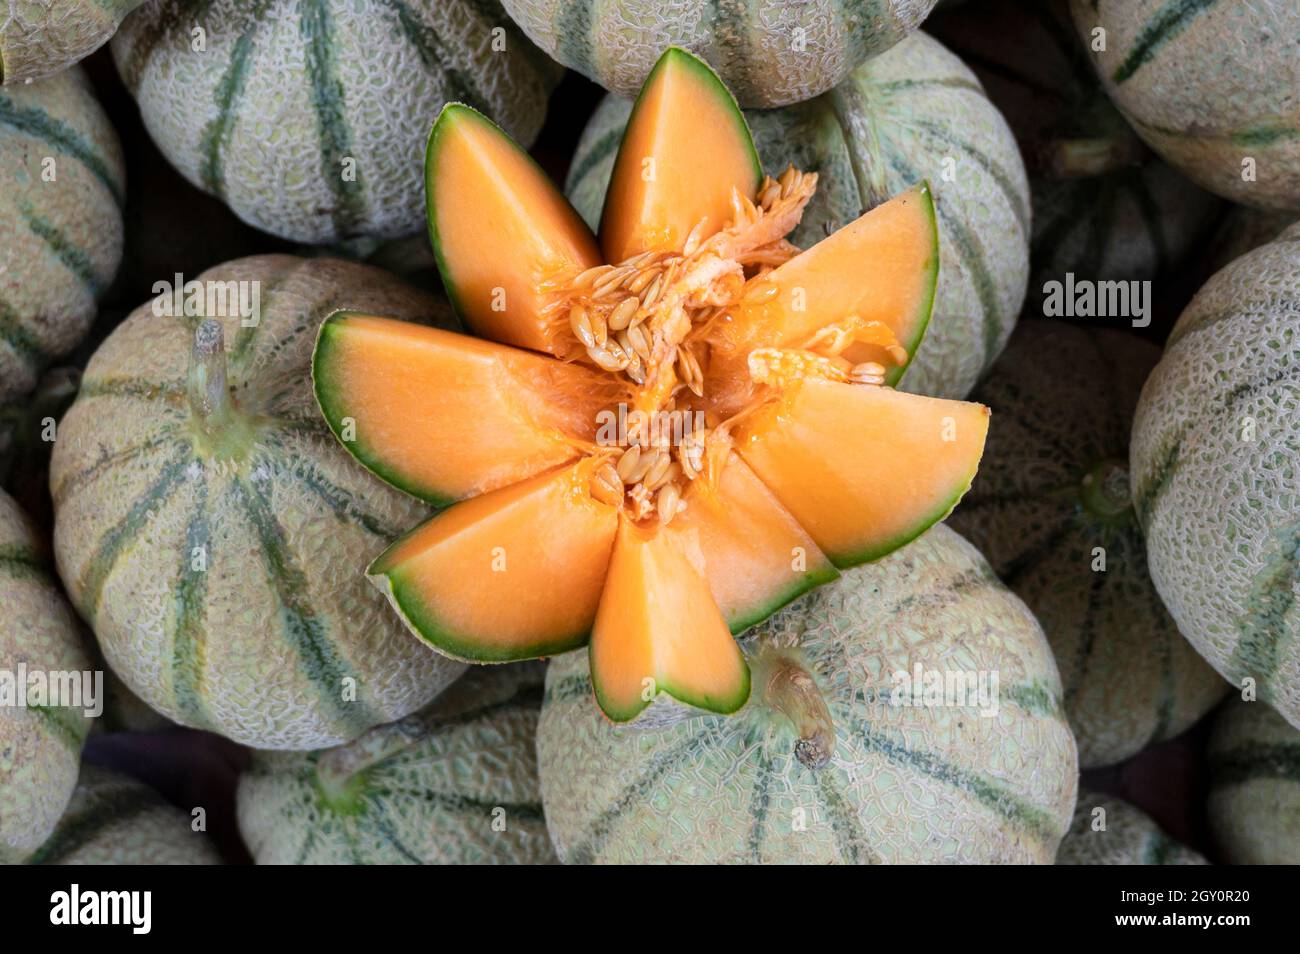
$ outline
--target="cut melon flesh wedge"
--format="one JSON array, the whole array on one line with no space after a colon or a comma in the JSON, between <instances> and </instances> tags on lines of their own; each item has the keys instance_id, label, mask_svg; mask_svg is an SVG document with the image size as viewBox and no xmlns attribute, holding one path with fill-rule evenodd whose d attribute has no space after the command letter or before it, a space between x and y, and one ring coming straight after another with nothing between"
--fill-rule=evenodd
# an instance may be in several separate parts
<instances>
[{"instance_id":1,"label":"cut melon flesh wedge","mask_svg":"<svg viewBox=\"0 0 1300 954\"><path fill-rule=\"evenodd\" d=\"M736 429L736 450L838 568L875 560L905 544L947 515L971 485L981 458L990 414L984 405L922 397L886 389L809 378L791 387L776 401L745 418Z\"/></svg>"},{"instance_id":2,"label":"cut melon flesh wedge","mask_svg":"<svg viewBox=\"0 0 1300 954\"><path fill-rule=\"evenodd\" d=\"M618 521L616 509L593 499L587 491L593 462L586 460L450 507L397 541L369 567L367 574L384 591L412 629L446 655L473 662L503 662L556 654L583 646L589 638L606 575Z\"/></svg>"},{"instance_id":3,"label":"cut melon flesh wedge","mask_svg":"<svg viewBox=\"0 0 1300 954\"><path fill-rule=\"evenodd\" d=\"M431 240L446 291L467 325L481 337L555 354L556 340L544 315L549 300L548 285L564 285L581 272L601 262L597 245L587 226L541 170L498 126L468 106L453 103L443 108L430 134L426 157L427 209Z\"/></svg>"},{"instance_id":4,"label":"cut melon flesh wedge","mask_svg":"<svg viewBox=\"0 0 1300 954\"><path fill-rule=\"evenodd\" d=\"M737 455L731 454L715 487L703 479L692 482L684 497L688 507L674 518L667 532L685 535L700 552L710 590L732 633L739 633L810 589L840 575L815 542Z\"/></svg>"},{"instance_id":5,"label":"cut melon flesh wedge","mask_svg":"<svg viewBox=\"0 0 1300 954\"><path fill-rule=\"evenodd\" d=\"M598 412L618 397L618 385L608 376L522 350L416 324L340 311L329 317L321 327L314 357L313 376L317 398L331 428L361 463L398 488L437 506L502 487L555 467L578 456L577 442L592 440Z\"/></svg>"},{"instance_id":6,"label":"cut melon flesh wedge","mask_svg":"<svg viewBox=\"0 0 1300 954\"><path fill-rule=\"evenodd\" d=\"M746 703L750 689L749 669L699 569L700 555L688 553L688 541L681 535L656 527L642 529L622 518L591 637L590 664L594 692L603 711L615 722L631 721L650 704L660 690L687 704L718 713L734 712Z\"/></svg>"},{"instance_id":7,"label":"cut melon flesh wedge","mask_svg":"<svg viewBox=\"0 0 1300 954\"><path fill-rule=\"evenodd\" d=\"M646 251L681 251L691 230L704 218L703 238L725 226L732 217L730 199L733 188L752 201L763 172L747 124L732 95L707 64L682 49L672 48L661 57L642 88L626 128L606 195L600 227L600 245L608 262L615 263Z\"/></svg>"}]
</instances>

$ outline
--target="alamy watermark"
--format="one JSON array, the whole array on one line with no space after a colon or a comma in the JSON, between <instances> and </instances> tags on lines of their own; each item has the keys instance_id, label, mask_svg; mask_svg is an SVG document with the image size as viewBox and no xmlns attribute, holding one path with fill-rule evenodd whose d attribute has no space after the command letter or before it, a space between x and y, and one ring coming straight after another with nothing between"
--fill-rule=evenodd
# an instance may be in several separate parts
<instances>
[{"instance_id":1,"label":"alamy watermark","mask_svg":"<svg viewBox=\"0 0 1300 954\"><path fill-rule=\"evenodd\" d=\"M81 709L87 717L94 718L102 714L104 701L104 674L102 670L90 671L29 669L25 663L19 662L14 669L0 669L0 707L15 708L54 708Z\"/></svg>"},{"instance_id":2,"label":"alamy watermark","mask_svg":"<svg viewBox=\"0 0 1300 954\"><path fill-rule=\"evenodd\" d=\"M1097 281L1075 278L1074 272L1066 272L1064 281L1051 280L1043 284L1043 315L1050 318L1128 318L1133 328L1145 328L1151 323L1151 281L1125 281L1113 280Z\"/></svg>"},{"instance_id":3,"label":"alamy watermark","mask_svg":"<svg viewBox=\"0 0 1300 954\"><path fill-rule=\"evenodd\" d=\"M175 273L173 281L160 280L151 287L155 297L152 303L153 314L158 317L238 317L243 327L256 327L261 321L261 281L230 280L186 281L182 273Z\"/></svg>"},{"instance_id":4,"label":"alamy watermark","mask_svg":"<svg viewBox=\"0 0 1300 954\"><path fill-rule=\"evenodd\" d=\"M993 718L999 713L1000 680L998 671L937 669L928 668L917 662L910 671L898 670L892 674L893 688L889 703L894 706L924 708L975 708L983 718Z\"/></svg>"}]
</instances>

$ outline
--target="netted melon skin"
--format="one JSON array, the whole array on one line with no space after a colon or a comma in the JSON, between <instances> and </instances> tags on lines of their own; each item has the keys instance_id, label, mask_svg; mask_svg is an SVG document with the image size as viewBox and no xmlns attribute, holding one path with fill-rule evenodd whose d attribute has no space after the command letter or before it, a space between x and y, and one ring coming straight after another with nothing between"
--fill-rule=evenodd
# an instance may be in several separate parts
<instances>
[{"instance_id":1,"label":"netted melon skin","mask_svg":"<svg viewBox=\"0 0 1300 954\"><path fill-rule=\"evenodd\" d=\"M543 799L552 840L565 863L1050 863L1068 825L1076 794L1077 764L1074 742L1060 710L1060 680L1042 632L1022 603L1002 586L973 547L942 525L879 563L850 571L747 632L743 644L750 655L778 652L797 659L815 678L836 725L836 745L830 764L813 771L795 759L791 724L762 703L762 683L735 717L700 715L658 732L613 726L592 707L586 653L572 652L551 662L538 737ZM937 669L998 670L1000 683L998 715L986 719L970 708L891 705L895 670L911 671L915 662Z\"/></svg>"},{"instance_id":2,"label":"netted melon skin","mask_svg":"<svg viewBox=\"0 0 1300 954\"><path fill-rule=\"evenodd\" d=\"M1300 725L1300 567L1296 554L1300 541L1295 483L1300 435L1300 382L1295 371L1300 354L1296 317L1300 314L1300 227L1292 227L1276 240L1244 256L1214 275L1193 299L1173 329L1161 361L1144 386L1134 422L1131 455L1135 506L1146 536L1150 571L1158 592L1183 633L1215 669L1236 686L1253 679L1261 698L1275 706L1293 725Z\"/></svg>"},{"instance_id":3,"label":"netted melon skin","mask_svg":"<svg viewBox=\"0 0 1300 954\"><path fill-rule=\"evenodd\" d=\"M1300 733L1266 704L1236 700L1227 703L1216 718L1208 749L1212 785L1206 809L1211 828L1228 861L1237 864L1300 864L1300 780L1294 767L1300 763Z\"/></svg>"},{"instance_id":4,"label":"netted melon skin","mask_svg":"<svg viewBox=\"0 0 1300 954\"><path fill-rule=\"evenodd\" d=\"M6 85L30 82L59 72L84 58L109 40L124 17L146 0L8 0L0 27L0 81Z\"/></svg>"},{"instance_id":5,"label":"netted melon skin","mask_svg":"<svg viewBox=\"0 0 1300 954\"><path fill-rule=\"evenodd\" d=\"M1119 799L1089 792L1080 792L1073 821L1059 848L1056 861L1057 865L1204 865L1209 863L1201 854L1173 840L1149 817L1139 809ZM1093 830L1098 817L1093 813L1098 809L1104 810L1105 830Z\"/></svg>"}]
</instances>

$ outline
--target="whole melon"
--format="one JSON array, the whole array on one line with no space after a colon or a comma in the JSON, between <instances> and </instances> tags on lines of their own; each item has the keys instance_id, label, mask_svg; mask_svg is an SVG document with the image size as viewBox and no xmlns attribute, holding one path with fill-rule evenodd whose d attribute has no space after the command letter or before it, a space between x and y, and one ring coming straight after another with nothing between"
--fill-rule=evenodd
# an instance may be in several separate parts
<instances>
[{"instance_id":1,"label":"whole melon","mask_svg":"<svg viewBox=\"0 0 1300 954\"><path fill-rule=\"evenodd\" d=\"M28 520L8 495L0 490L0 671L0 809L0 862L20 861L49 835L67 803L77 779L81 749L92 722L83 708L36 705L50 700L15 699L20 674L80 673L92 670L91 658L84 650L73 613L57 587Z\"/></svg>"},{"instance_id":2,"label":"whole melon","mask_svg":"<svg viewBox=\"0 0 1300 954\"><path fill-rule=\"evenodd\" d=\"M553 842L565 863L1051 862L1070 820L1077 784L1076 748L1062 712L1059 677L1042 632L1023 604L1000 584L976 549L942 525L878 563L851 570L748 631L741 641L753 671L751 700L734 716L697 715L656 731L610 724L593 707L585 652L559 656L550 666L537 737L543 800ZM921 666L917 689L938 678L997 673L999 682L984 715L970 697L914 695L900 677L915 675Z\"/></svg>"},{"instance_id":3,"label":"whole melon","mask_svg":"<svg viewBox=\"0 0 1300 954\"><path fill-rule=\"evenodd\" d=\"M797 4L783 0L502 0L507 11L535 43L560 61L617 94L634 98L665 47L683 46L709 63L743 106L762 108L788 105L814 97L839 83L857 64L888 49L912 32L935 6L935 0L806 0Z\"/></svg>"},{"instance_id":4,"label":"whole melon","mask_svg":"<svg viewBox=\"0 0 1300 954\"><path fill-rule=\"evenodd\" d=\"M1209 863L1202 855L1175 841L1141 810L1119 799L1094 793L1081 791L1069 831L1061 843L1056 860L1057 865L1203 865Z\"/></svg>"},{"instance_id":5,"label":"whole melon","mask_svg":"<svg viewBox=\"0 0 1300 954\"><path fill-rule=\"evenodd\" d=\"M1293 725L1300 726L1300 496L1297 487L1300 445L1300 233L1299 224L1215 274L1194 297L1173 328L1161 360L1143 387L1134 422L1131 449L1134 503L1146 536L1149 568L1158 591L1182 632L1215 669L1236 686L1254 679L1259 697L1275 706Z\"/></svg>"},{"instance_id":6,"label":"whole melon","mask_svg":"<svg viewBox=\"0 0 1300 954\"><path fill-rule=\"evenodd\" d=\"M903 390L952 398L964 397L1003 347L1023 303L1028 275L1029 190L1015 138L968 68L932 38L918 32L859 68L839 86L810 101L779 110L746 112L760 156L768 172L777 176L789 164L819 174L817 190L790 240L806 248L919 180L930 179L940 230L939 287L926 337L900 385ZM596 226L631 103L607 96L583 132L566 183L570 200L590 225Z\"/></svg>"},{"instance_id":7,"label":"whole melon","mask_svg":"<svg viewBox=\"0 0 1300 954\"><path fill-rule=\"evenodd\" d=\"M1233 201L1260 208L1300 211L1300 111L1296 97L1300 86L1300 60L1295 47L1300 32L1300 6L1290 2L1244 2L1223 0L1171 3L1166 0L1070 0L1074 21L1108 94L1147 143L1166 160L1207 189Z\"/></svg>"},{"instance_id":8,"label":"whole melon","mask_svg":"<svg viewBox=\"0 0 1300 954\"><path fill-rule=\"evenodd\" d=\"M28 392L35 386L40 369L74 348L88 330L95 315L97 299L113 280L122 256L125 173L119 142L79 66L40 82L0 88L0 284L0 400Z\"/></svg>"},{"instance_id":9,"label":"whole melon","mask_svg":"<svg viewBox=\"0 0 1300 954\"><path fill-rule=\"evenodd\" d=\"M206 834L192 830L189 815L164 800L150 788L131 777L91 765L86 765L64 816L51 836L26 861L30 864L88 865L213 865L223 862Z\"/></svg>"},{"instance_id":10,"label":"whole melon","mask_svg":"<svg viewBox=\"0 0 1300 954\"><path fill-rule=\"evenodd\" d=\"M6 4L6 12L0 23L0 84L27 83L59 72L79 61L108 41L124 17L146 0L23 0Z\"/></svg>"},{"instance_id":11,"label":"whole melon","mask_svg":"<svg viewBox=\"0 0 1300 954\"><path fill-rule=\"evenodd\" d=\"M1237 864L1300 864L1300 733L1268 706L1237 700L1227 703L1216 718L1208 749L1211 782L1207 811L1212 830L1228 861Z\"/></svg>"},{"instance_id":12,"label":"whole melon","mask_svg":"<svg viewBox=\"0 0 1300 954\"><path fill-rule=\"evenodd\" d=\"M431 121L446 101L465 101L496 119L519 141L530 145L542 126L548 95L561 72L516 29L495 0L257 0L157 0L126 19L111 45L119 72L139 104L146 127L163 153L191 183L223 199L241 219L278 236L300 242L326 243L359 236L400 237L424 228L423 152Z\"/></svg>"},{"instance_id":13,"label":"whole melon","mask_svg":"<svg viewBox=\"0 0 1300 954\"><path fill-rule=\"evenodd\" d=\"M1159 357L1158 347L1124 332L1037 321L1022 321L998 363L976 390L976 399L992 408L993 422L973 490L949 519L952 526L979 548L1002 579L1034 611L1052 647L1064 687L1064 706L1079 747L1080 766L1091 768L1120 762L1150 744L1182 733L1221 700L1228 686L1185 640L1161 603L1148 573L1145 546L1131 504L1127 464L1129 428L1142 384ZM1085 396L1101 388L1100 406Z\"/></svg>"},{"instance_id":14,"label":"whole melon","mask_svg":"<svg viewBox=\"0 0 1300 954\"><path fill-rule=\"evenodd\" d=\"M238 789L240 830L256 861L262 864L542 864L555 862L542 811L536 763L535 736L544 673L540 663L475 668L419 715L374 729L346 746L308 753L258 753Z\"/></svg>"},{"instance_id":15,"label":"whole melon","mask_svg":"<svg viewBox=\"0 0 1300 954\"><path fill-rule=\"evenodd\" d=\"M411 638L362 574L363 561L426 512L419 503L384 486L352 461L320 418L312 392L309 363L317 327L327 314L342 306L427 321L446 307L377 269L341 260L266 256L238 260L201 274L197 282L210 296L196 315L158 317L151 302L138 308L105 340L88 365L79 397L63 419L51 464L56 561L74 603L91 625L112 668L151 708L184 725L207 729L253 747L305 749L337 744L422 707L464 670ZM246 321L214 293L241 289L261 295L256 320Z\"/></svg>"}]
</instances>

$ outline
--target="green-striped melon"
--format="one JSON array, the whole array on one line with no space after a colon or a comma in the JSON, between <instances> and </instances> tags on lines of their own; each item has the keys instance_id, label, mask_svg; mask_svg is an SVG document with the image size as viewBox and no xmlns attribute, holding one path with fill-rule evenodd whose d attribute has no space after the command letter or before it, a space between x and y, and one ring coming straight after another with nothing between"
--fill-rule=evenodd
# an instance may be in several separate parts
<instances>
[{"instance_id":1,"label":"green-striped melon","mask_svg":"<svg viewBox=\"0 0 1300 954\"><path fill-rule=\"evenodd\" d=\"M1143 388L1134 423L1131 450L1134 503L1146 536L1150 574L1180 630L1204 657L1235 686L1254 679L1260 698L1273 704L1293 725L1300 726L1300 495L1297 484L1300 456L1300 230L1297 224L1273 241L1235 260L1206 283L1181 315L1167 342L1164 355Z\"/></svg>"},{"instance_id":2,"label":"green-striped melon","mask_svg":"<svg viewBox=\"0 0 1300 954\"><path fill-rule=\"evenodd\" d=\"M124 17L146 0L21 0L6 4L6 12L0 23L0 84L27 83L59 72L84 58L108 41Z\"/></svg>"},{"instance_id":3,"label":"green-striped melon","mask_svg":"<svg viewBox=\"0 0 1300 954\"><path fill-rule=\"evenodd\" d=\"M125 173L119 142L79 66L37 83L0 88L0 265L0 400L32 390L40 369L56 357L71 351L85 334L94 318L97 298L113 279L122 255Z\"/></svg>"},{"instance_id":4,"label":"green-striped melon","mask_svg":"<svg viewBox=\"0 0 1300 954\"><path fill-rule=\"evenodd\" d=\"M1015 322L1027 289L1030 207L1027 180L1013 136L968 69L936 41L919 32L855 71L842 85L808 102L780 110L747 112L758 150L770 174L779 174L788 163L819 174L818 188L791 240L805 248L857 218L864 208L873 207L924 178L931 183L940 230L939 286L927 334L900 385L903 390L946 397L964 397L1000 351ZM631 103L614 97L604 99L581 137L566 186L571 201L589 224L596 224Z\"/></svg>"},{"instance_id":5,"label":"green-striped melon","mask_svg":"<svg viewBox=\"0 0 1300 954\"><path fill-rule=\"evenodd\" d=\"M543 675L540 663L475 668L424 711L400 722L378 727L346 746L309 753L258 753L238 789L240 831L259 864L542 864L555 862L542 811L534 744Z\"/></svg>"},{"instance_id":6,"label":"green-striped melon","mask_svg":"<svg viewBox=\"0 0 1300 954\"><path fill-rule=\"evenodd\" d=\"M1243 3L1238 0L1070 0L1074 20L1091 53L1093 64L1111 98L1147 143L1164 158L1202 186L1226 198L1254 207L1300 211L1300 114L1295 97L1300 86L1300 57L1295 46L1300 32L1300 7L1288 0Z\"/></svg>"},{"instance_id":7,"label":"green-striped melon","mask_svg":"<svg viewBox=\"0 0 1300 954\"><path fill-rule=\"evenodd\" d=\"M971 493L951 519L951 525L978 547L1001 577L1036 614L1053 649L1064 687L1065 708L1079 747L1080 765L1088 769L1124 760L1147 745L1180 734L1213 707L1229 688L1179 633L1150 581L1143 540L1131 506L1127 466L1129 428L1141 386L1160 355L1157 346L1120 331L1023 321L999 361L975 392L994 414L984 460Z\"/></svg>"},{"instance_id":8,"label":"green-striped melon","mask_svg":"<svg viewBox=\"0 0 1300 954\"><path fill-rule=\"evenodd\" d=\"M741 641L754 674L751 701L735 716L698 715L657 731L611 725L595 712L585 653L560 656L550 666L538 737L543 800L553 842L565 863L1051 862L1071 817L1077 782L1075 745L1061 710L1060 681L1042 631L1022 603L1001 585L978 552L947 527L936 527L914 543L873 565L852 570L750 630ZM998 673L997 715L986 718L974 707L900 705L894 695L897 670L911 674L918 665L931 672Z\"/></svg>"},{"instance_id":9,"label":"green-striped melon","mask_svg":"<svg viewBox=\"0 0 1300 954\"><path fill-rule=\"evenodd\" d=\"M744 107L767 108L801 102L827 91L867 58L883 52L911 33L935 6L935 0L753 0L504 0L504 7L534 42L561 62L622 96L634 97L665 48L675 45L689 50L709 63Z\"/></svg>"},{"instance_id":10,"label":"green-striped melon","mask_svg":"<svg viewBox=\"0 0 1300 954\"><path fill-rule=\"evenodd\" d=\"M1056 859L1057 865L1203 865L1209 863L1202 855L1171 838L1146 814L1132 805L1117 798L1081 790L1069 832L1061 842Z\"/></svg>"},{"instance_id":11,"label":"green-striped melon","mask_svg":"<svg viewBox=\"0 0 1300 954\"><path fill-rule=\"evenodd\" d=\"M52 835L26 861L30 864L87 865L215 865L223 862L205 832L193 830L191 816L162 799L155 791L133 778L92 765L83 766L80 780L65 813Z\"/></svg>"},{"instance_id":12,"label":"green-striped melon","mask_svg":"<svg viewBox=\"0 0 1300 954\"><path fill-rule=\"evenodd\" d=\"M20 861L48 836L67 803L77 779L80 752L93 720L81 708L38 706L30 697L23 707L11 696L23 666L27 673L81 673L92 669L91 659L83 647L74 614L59 591L28 520L8 495L0 491L0 784L0 862Z\"/></svg>"},{"instance_id":13,"label":"green-striped melon","mask_svg":"<svg viewBox=\"0 0 1300 954\"><path fill-rule=\"evenodd\" d=\"M1211 783L1207 812L1213 833L1228 861L1237 864L1300 864L1300 733L1265 704L1235 700L1227 703L1216 718L1208 749Z\"/></svg>"},{"instance_id":14,"label":"green-striped melon","mask_svg":"<svg viewBox=\"0 0 1300 954\"><path fill-rule=\"evenodd\" d=\"M337 260L265 256L238 260L198 276L207 290L240 281L260 289L260 320L245 326L240 317L158 317L144 304L109 336L87 366L80 395L61 422L51 466L56 560L74 603L93 628L111 668L150 706L181 724L208 729L254 747L307 749L345 742L375 725L405 716L426 703L463 670L409 637L359 571L358 554L373 553L426 512L422 506L374 480L339 446L314 406L309 360L317 326L335 308L352 307L426 321L446 307L375 268Z\"/></svg>"},{"instance_id":15,"label":"green-striped melon","mask_svg":"<svg viewBox=\"0 0 1300 954\"><path fill-rule=\"evenodd\" d=\"M1035 298L1045 282L1074 273L1081 279L1144 280L1181 264L1221 203L1151 153L1107 98L1071 23L1067 0L984 0L944 14L927 23L928 28L971 66L1016 135L1029 172L1034 214L1030 287Z\"/></svg>"},{"instance_id":16,"label":"green-striped melon","mask_svg":"<svg viewBox=\"0 0 1300 954\"><path fill-rule=\"evenodd\" d=\"M357 236L398 237L420 231L424 225L422 158L429 125L445 101L456 100L472 104L497 120L519 141L530 145L542 126L547 97L560 71L520 33L494 0L157 0L126 19L111 45L119 71L139 103L147 129L164 154L190 182L224 199L242 219L275 235L301 242L324 243ZM194 30L202 30L207 49L196 52Z\"/></svg>"}]
</instances>

